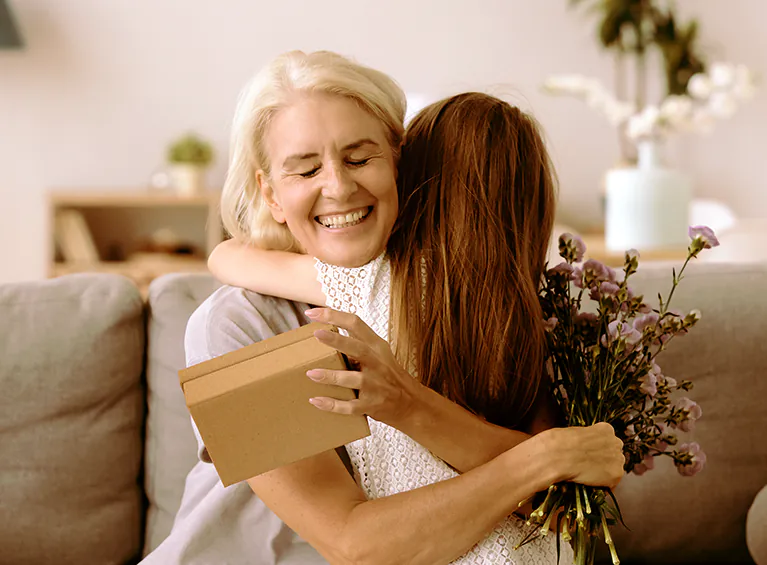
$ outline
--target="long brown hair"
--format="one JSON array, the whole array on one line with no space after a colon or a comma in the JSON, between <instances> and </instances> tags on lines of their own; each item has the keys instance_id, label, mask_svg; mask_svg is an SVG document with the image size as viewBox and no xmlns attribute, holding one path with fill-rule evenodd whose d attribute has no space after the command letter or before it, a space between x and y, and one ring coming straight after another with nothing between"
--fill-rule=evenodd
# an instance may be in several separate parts
<instances>
[{"instance_id":1,"label":"long brown hair","mask_svg":"<svg viewBox=\"0 0 767 565\"><path fill-rule=\"evenodd\" d=\"M538 293L553 224L555 205L555 181L551 162L535 121L517 108L489 95L468 92L433 104L418 113L407 129L400 162L399 183L400 213L387 249L392 262L392 323L395 348L399 358L410 366L425 385L496 424L518 428L534 402L543 371L545 344Z\"/></svg>"}]
</instances>

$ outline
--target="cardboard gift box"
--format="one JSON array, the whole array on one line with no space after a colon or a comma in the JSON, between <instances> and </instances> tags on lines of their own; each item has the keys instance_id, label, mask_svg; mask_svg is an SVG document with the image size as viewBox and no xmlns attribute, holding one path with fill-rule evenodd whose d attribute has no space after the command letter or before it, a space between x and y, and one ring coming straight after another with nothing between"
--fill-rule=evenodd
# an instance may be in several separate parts
<instances>
[{"instance_id":1,"label":"cardboard gift box","mask_svg":"<svg viewBox=\"0 0 767 565\"><path fill-rule=\"evenodd\" d=\"M306 370L317 368L344 370L348 367L342 354L317 340L312 334L319 329L338 331L333 325L311 323L301 327L179 371L180 381L188 407L223 485L228 486L282 466L340 446L367 436L370 431L365 417L335 414L319 410L308 402L309 398L321 396L349 400L355 397L355 391L347 388L317 383L306 377Z\"/></svg>"}]
</instances>

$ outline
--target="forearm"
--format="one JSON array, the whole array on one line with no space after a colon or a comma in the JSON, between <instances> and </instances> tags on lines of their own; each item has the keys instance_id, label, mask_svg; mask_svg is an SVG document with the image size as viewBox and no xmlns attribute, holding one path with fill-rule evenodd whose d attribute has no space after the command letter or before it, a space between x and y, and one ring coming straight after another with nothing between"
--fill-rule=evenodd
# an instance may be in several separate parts
<instances>
[{"instance_id":1,"label":"forearm","mask_svg":"<svg viewBox=\"0 0 767 565\"><path fill-rule=\"evenodd\" d=\"M420 385L414 399L414 406L407 418L395 426L447 463L459 472L464 473L486 463L529 438L529 434L495 425L473 414L429 388Z\"/></svg>"},{"instance_id":2,"label":"forearm","mask_svg":"<svg viewBox=\"0 0 767 565\"><path fill-rule=\"evenodd\" d=\"M310 256L296 253L262 249L236 242L232 239L218 245L208 259L208 268L215 277L225 284L245 288L259 293L312 304L322 304L325 299L320 284L316 279L317 275L314 265L314 259Z\"/></svg>"},{"instance_id":3,"label":"forearm","mask_svg":"<svg viewBox=\"0 0 767 565\"><path fill-rule=\"evenodd\" d=\"M344 565L435 564L446 563L463 554L517 508L519 502L557 482L572 481L588 485L615 488L623 474L622 443L607 423L593 426L550 430L535 436L487 463L452 479L391 496L369 500L345 470L343 464L334 452L326 452L250 479L250 485L262 501L333 564Z\"/></svg>"},{"instance_id":4,"label":"forearm","mask_svg":"<svg viewBox=\"0 0 767 565\"><path fill-rule=\"evenodd\" d=\"M517 508L518 503L557 480L550 464L546 464L531 443L526 443L456 478L404 493L373 500L357 505L349 515L342 536L346 549L344 562L359 564L392 564L431 565L450 562L467 551Z\"/></svg>"}]
</instances>

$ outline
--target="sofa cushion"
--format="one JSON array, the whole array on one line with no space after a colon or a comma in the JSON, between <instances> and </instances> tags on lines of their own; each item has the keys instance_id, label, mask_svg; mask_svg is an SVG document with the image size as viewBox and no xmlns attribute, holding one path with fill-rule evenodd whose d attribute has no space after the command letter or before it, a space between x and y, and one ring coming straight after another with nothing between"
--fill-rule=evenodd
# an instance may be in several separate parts
<instances>
[{"instance_id":1,"label":"sofa cushion","mask_svg":"<svg viewBox=\"0 0 767 565\"><path fill-rule=\"evenodd\" d=\"M144 549L145 554L151 552L167 537L179 508L187 475L197 461L197 445L182 391L179 384L178 371L185 367L184 336L188 319L197 307L220 286L209 274L170 274L154 280L150 286L148 315L147 396L148 410L146 428L145 488L149 504Z\"/></svg>"},{"instance_id":2,"label":"sofa cushion","mask_svg":"<svg viewBox=\"0 0 767 565\"><path fill-rule=\"evenodd\" d=\"M0 561L16 565L50 563L124 564L140 555L143 518L143 495L139 480L143 450L142 433L144 405L142 373L145 338L142 299L130 280L112 274L73 275L46 281L0 286L0 455L0 556Z\"/></svg>"},{"instance_id":3,"label":"sofa cushion","mask_svg":"<svg viewBox=\"0 0 767 565\"><path fill-rule=\"evenodd\" d=\"M630 532L617 526L613 533L623 563L750 563L745 537L747 512L757 493L767 482L767 443L763 438L767 425L767 411L763 406L767 394L767 344L766 339L767 301L763 293L767 285L767 265L748 266L692 264L674 295L672 306L686 312L695 307L702 311L702 320L687 335L674 338L658 359L664 373L679 380L690 379L695 385L689 396L700 404L704 413L691 433L678 433L680 442L697 441L708 457L705 469L696 476L688 478L679 475L668 457L658 461L655 469L641 476L628 475L617 488L616 494ZM655 306L658 292L668 295L671 281L671 267L647 268L641 266L633 287Z\"/></svg>"}]
</instances>

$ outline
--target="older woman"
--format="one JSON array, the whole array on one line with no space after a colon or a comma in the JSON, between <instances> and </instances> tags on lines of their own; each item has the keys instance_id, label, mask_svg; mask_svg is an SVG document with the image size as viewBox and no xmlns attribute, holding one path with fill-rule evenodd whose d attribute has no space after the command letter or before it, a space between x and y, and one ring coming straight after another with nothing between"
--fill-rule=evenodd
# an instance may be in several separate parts
<instances>
[{"instance_id":1,"label":"older woman","mask_svg":"<svg viewBox=\"0 0 767 565\"><path fill-rule=\"evenodd\" d=\"M613 433L605 427L548 431L523 442L528 435L486 422L412 379L394 377L375 407L381 417L463 473L448 480L373 499L353 481L336 452L328 452L248 480L253 492L333 563L446 563L467 551L516 508L519 501L561 479L611 486L619 480L623 461ZM383 252L398 213L396 166L402 133L403 95L394 82L382 74L328 53L306 55L294 53L278 59L248 88L235 117L232 161L222 206L227 228L236 236L265 247L304 251L328 265L356 268L368 263ZM263 298L229 287L217 292L190 318L186 340L188 364L199 363L302 322L295 306L284 302L275 320L264 319ZM265 544L255 549L246 539L250 511L256 508L259 520L268 516L256 499L241 494L237 506L214 482L210 465L197 465L186 485L191 494L199 486L200 496L186 495L174 532L164 546L172 547L175 532L187 532L185 543L193 545L212 509L229 511L235 522L226 528L208 529L202 538L215 544L226 539L226 549L208 551L204 559L238 563L262 557ZM498 529L476 554L489 563L506 563L516 558L533 562L554 562L552 547L509 554L510 530ZM307 280L307 262L298 255L280 255L279 267L295 274L295 280ZM293 276L282 277L280 288L268 289L285 296L303 296L300 289L285 290ZM276 534L268 545L290 537ZM204 446L200 443L200 460L207 461ZM287 546L294 550L302 545L298 541Z\"/></svg>"}]
</instances>

